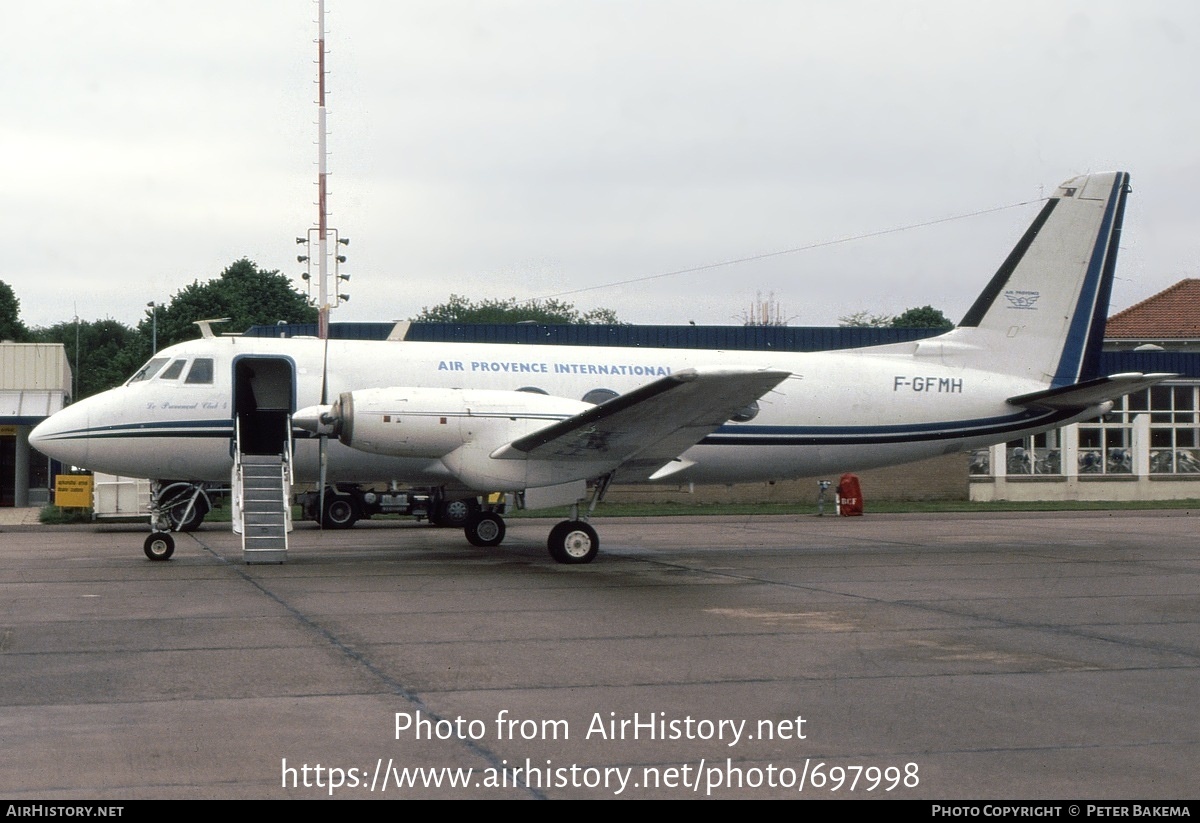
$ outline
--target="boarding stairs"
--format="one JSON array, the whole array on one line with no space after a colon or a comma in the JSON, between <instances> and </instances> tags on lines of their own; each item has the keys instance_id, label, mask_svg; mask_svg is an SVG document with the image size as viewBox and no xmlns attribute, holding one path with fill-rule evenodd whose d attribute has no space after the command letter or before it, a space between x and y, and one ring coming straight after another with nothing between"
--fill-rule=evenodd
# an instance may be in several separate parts
<instances>
[{"instance_id":1,"label":"boarding stairs","mask_svg":"<svg viewBox=\"0 0 1200 823\"><path fill-rule=\"evenodd\" d=\"M247 564L286 563L288 546L288 533L291 529L291 497L292 475L290 430L285 450L278 454L243 453L239 427L235 451L232 483L233 491L233 528L242 535L243 558Z\"/></svg>"}]
</instances>

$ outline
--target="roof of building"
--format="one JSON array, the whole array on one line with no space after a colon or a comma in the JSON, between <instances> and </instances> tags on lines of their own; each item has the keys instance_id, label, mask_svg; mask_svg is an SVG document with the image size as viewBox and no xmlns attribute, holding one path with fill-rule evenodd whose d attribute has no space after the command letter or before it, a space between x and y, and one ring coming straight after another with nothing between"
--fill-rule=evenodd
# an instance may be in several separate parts
<instances>
[{"instance_id":1,"label":"roof of building","mask_svg":"<svg viewBox=\"0 0 1200 823\"><path fill-rule=\"evenodd\" d=\"M1188 278L1110 317L1107 322L1105 337L1111 339L1164 340L1200 339L1200 278Z\"/></svg>"}]
</instances>

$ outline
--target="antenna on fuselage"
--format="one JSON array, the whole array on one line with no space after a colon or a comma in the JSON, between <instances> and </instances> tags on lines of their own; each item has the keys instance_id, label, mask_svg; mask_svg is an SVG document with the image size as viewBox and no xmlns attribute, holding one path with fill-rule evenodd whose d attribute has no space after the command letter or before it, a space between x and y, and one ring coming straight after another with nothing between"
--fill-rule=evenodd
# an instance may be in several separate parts
<instances>
[{"instance_id":1,"label":"antenna on fuselage","mask_svg":"<svg viewBox=\"0 0 1200 823\"><path fill-rule=\"evenodd\" d=\"M216 336L211 327L213 323L224 323L229 322L231 318L226 318L212 319L208 319L193 321L193 324L198 326L201 333L202 339L210 339Z\"/></svg>"}]
</instances>

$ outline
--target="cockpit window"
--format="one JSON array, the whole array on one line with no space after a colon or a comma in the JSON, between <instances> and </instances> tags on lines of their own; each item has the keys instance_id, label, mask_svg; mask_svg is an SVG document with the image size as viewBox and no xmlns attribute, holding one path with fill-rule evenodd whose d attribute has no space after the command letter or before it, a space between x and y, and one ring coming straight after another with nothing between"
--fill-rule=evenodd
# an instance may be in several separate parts
<instances>
[{"instance_id":1,"label":"cockpit window","mask_svg":"<svg viewBox=\"0 0 1200 823\"><path fill-rule=\"evenodd\" d=\"M156 357L147 362L144 366L129 379L127 385L138 382L151 379L167 362L170 358L162 357Z\"/></svg>"},{"instance_id":2,"label":"cockpit window","mask_svg":"<svg viewBox=\"0 0 1200 823\"><path fill-rule=\"evenodd\" d=\"M182 373L186 360L179 359L174 361L159 375L158 379L167 380L177 380Z\"/></svg>"},{"instance_id":3,"label":"cockpit window","mask_svg":"<svg viewBox=\"0 0 1200 823\"><path fill-rule=\"evenodd\" d=\"M189 384L213 384L213 358L197 358L194 362L188 374L185 382Z\"/></svg>"}]
</instances>

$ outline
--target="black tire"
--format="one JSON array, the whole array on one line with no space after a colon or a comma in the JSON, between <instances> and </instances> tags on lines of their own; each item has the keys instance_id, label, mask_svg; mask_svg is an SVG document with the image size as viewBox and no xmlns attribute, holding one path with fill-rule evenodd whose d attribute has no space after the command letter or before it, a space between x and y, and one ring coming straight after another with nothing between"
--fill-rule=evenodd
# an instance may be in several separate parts
<instances>
[{"instance_id":1,"label":"black tire","mask_svg":"<svg viewBox=\"0 0 1200 823\"><path fill-rule=\"evenodd\" d=\"M359 518L358 510L353 499L347 496L334 495L330 489L325 492L324 510L321 525L328 529L347 529L352 527Z\"/></svg>"},{"instance_id":2,"label":"black tire","mask_svg":"<svg viewBox=\"0 0 1200 823\"><path fill-rule=\"evenodd\" d=\"M465 527L470 518L478 509L477 503L472 499L447 500L438 505L438 521L437 525L451 527Z\"/></svg>"},{"instance_id":3,"label":"black tire","mask_svg":"<svg viewBox=\"0 0 1200 823\"><path fill-rule=\"evenodd\" d=\"M152 532L144 542L144 552L147 558L152 561L165 561L170 559L175 549L175 543L169 532Z\"/></svg>"},{"instance_id":4,"label":"black tire","mask_svg":"<svg viewBox=\"0 0 1200 823\"><path fill-rule=\"evenodd\" d=\"M584 564L592 562L598 553L599 541L597 533L587 522L578 520L567 520L557 524L550 533L547 543L550 555L556 562L566 564Z\"/></svg>"},{"instance_id":5,"label":"black tire","mask_svg":"<svg viewBox=\"0 0 1200 823\"><path fill-rule=\"evenodd\" d=\"M190 497L172 506L166 511L171 524L172 531L181 532L189 532L194 531L200 526L209 510L208 505L203 497L197 496L189 514L188 508L191 501Z\"/></svg>"},{"instance_id":6,"label":"black tire","mask_svg":"<svg viewBox=\"0 0 1200 823\"><path fill-rule=\"evenodd\" d=\"M470 518L478 509L478 504L474 498L462 498L464 499L445 500L439 499L431 502L427 518L429 523L436 527L443 527L464 528Z\"/></svg>"},{"instance_id":7,"label":"black tire","mask_svg":"<svg viewBox=\"0 0 1200 823\"><path fill-rule=\"evenodd\" d=\"M189 532L198 529L209 510L209 503L203 493L196 494L199 484L180 481L174 481L163 486L159 496L159 503L166 515L172 532ZM191 505L191 513L187 512Z\"/></svg>"},{"instance_id":8,"label":"black tire","mask_svg":"<svg viewBox=\"0 0 1200 823\"><path fill-rule=\"evenodd\" d=\"M503 518L492 512L476 512L469 518L464 530L468 542L477 547L490 547L499 545L504 539L506 529Z\"/></svg>"}]
</instances>

